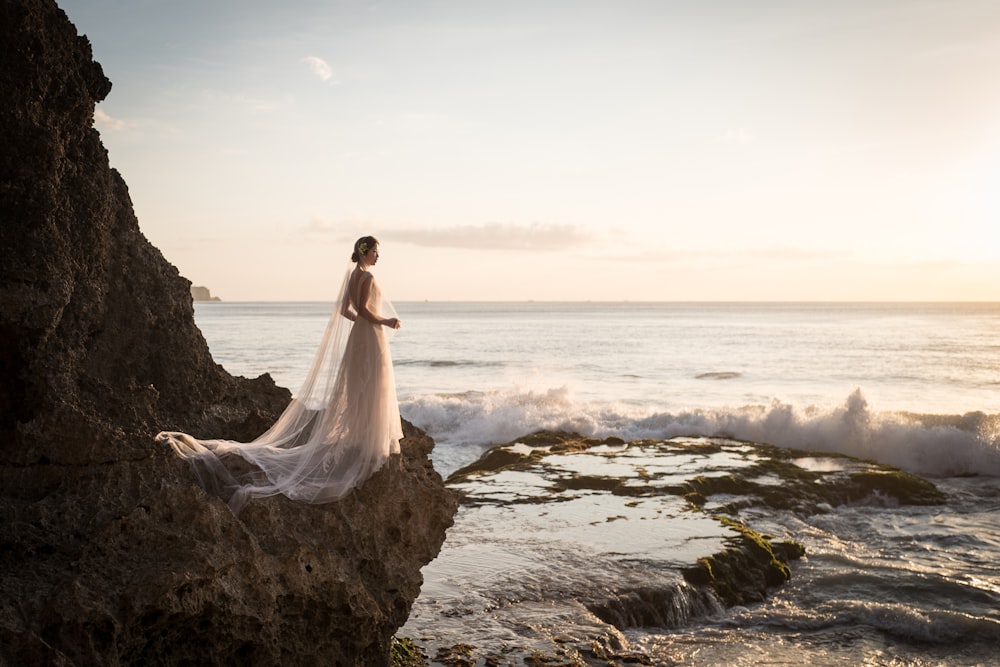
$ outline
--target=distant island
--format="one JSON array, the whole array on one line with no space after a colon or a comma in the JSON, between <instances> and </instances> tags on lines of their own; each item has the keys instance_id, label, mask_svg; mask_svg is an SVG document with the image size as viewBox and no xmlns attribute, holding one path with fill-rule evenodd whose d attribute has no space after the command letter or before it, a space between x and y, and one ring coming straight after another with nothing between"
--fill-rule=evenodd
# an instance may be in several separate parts
<instances>
[{"instance_id":1,"label":"distant island","mask_svg":"<svg viewBox=\"0 0 1000 667\"><path fill-rule=\"evenodd\" d=\"M206 287L192 285L190 289L192 297L194 301L222 301L219 297L211 295L210 290Z\"/></svg>"}]
</instances>

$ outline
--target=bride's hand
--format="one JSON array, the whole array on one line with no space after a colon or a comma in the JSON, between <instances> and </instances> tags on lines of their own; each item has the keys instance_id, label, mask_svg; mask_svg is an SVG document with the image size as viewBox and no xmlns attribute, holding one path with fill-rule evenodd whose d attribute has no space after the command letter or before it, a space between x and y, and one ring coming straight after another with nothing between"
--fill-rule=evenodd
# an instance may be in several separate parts
<instances>
[{"instance_id":1,"label":"bride's hand","mask_svg":"<svg viewBox=\"0 0 1000 667\"><path fill-rule=\"evenodd\" d=\"M401 321L397 318L389 318L385 323L385 325L397 330L401 328Z\"/></svg>"}]
</instances>

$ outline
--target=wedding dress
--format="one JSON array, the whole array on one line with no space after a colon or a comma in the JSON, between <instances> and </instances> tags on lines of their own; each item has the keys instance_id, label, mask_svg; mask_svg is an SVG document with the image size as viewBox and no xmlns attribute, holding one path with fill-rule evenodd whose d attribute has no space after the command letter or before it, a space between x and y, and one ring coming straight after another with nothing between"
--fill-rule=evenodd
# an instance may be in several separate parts
<instances>
[{"instance_id":1,"label":"wedding dress","mask_svg":"<svg viewBox=\"0 0 1000 667\"><path fill-rule=\"evenodd\" d=\"M394 330L358 316L354 322L342 313L348 305L357 313L363 280L370 281L367 309L379 318L396 317L395 312L370 273L358 277L352 289L349 269L313 364L301 388L272 427L252 442L243 443L227 440L200 440L182 432L161 432L156 439L169 445L182 457L191 462L204 488L225 498L235 513L251 498L280 494L309 503L324 503L340 499L378 470L391 454L398 453L402 432L392 362L388 342ZM239 464L241 459L253 465L249 468Z\"/></svg>"}]
</instances>

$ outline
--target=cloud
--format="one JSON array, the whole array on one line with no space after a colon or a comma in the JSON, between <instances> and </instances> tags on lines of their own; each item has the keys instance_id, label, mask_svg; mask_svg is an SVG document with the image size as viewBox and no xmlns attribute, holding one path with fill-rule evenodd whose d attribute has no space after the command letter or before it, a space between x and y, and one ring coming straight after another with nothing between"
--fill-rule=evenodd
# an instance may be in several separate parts
<instances>
[{"instance_id":1,"label":"cloud","mask_svg":"<svg viewBox=\"0 0 1000 667\"><path fill-rule=\"evenodd\" d=\"M385 236L391 236L395 242L405 242L424 247L448 248L513 250L547 252L563 250L589 243L594 240L591 234L574 225L536 223L529 225L521 225L506 223L489 223L480 225L468 225L434 229L398 229L386 232Z\"/></svg>"},{"instance_id":2,"label":"cloud","mask_svg":"<svg viewBox=\"0 0 1000 667\"><path fill-rule=\"evenodd\" d=\"M123 120L113 118L101 109L97 108L94 113L94 121L99 128L115 131L119 131L124 130L130 127L130 123Z\"/></svg>"},{"instance_id":3,"label":"cloud","mask_svg":"<svg viewBox=\"0 0 1000 667\"><path fill-rule=\"evenodd\" d=\"M328 63L319 57L313 56L309 56L302 59L302 62L306 63L315 75L324 82L329 82L333 75L332 69Z\"/></svg>"}]
</instances>

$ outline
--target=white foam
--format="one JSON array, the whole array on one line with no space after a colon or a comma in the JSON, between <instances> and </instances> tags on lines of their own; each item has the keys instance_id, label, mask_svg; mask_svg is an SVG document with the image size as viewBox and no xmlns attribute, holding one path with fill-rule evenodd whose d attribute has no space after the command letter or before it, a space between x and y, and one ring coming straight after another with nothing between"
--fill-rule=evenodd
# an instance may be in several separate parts
<instances>
[{"instance_id":1,"label":"white foam","mask_svg":"<svg viewBox=\"0 0 1000 667\"><path fill-rule=\"evenodd\" d=\"M599 437L616 435L627 440L684 436L722 436L817 452L833 452L881 462L919 474L934 476L979 475L1000 476L1000 415L944 416L931 420L893 412L872 411L860 389L850 394L842 405L830 407L798 407L775 400L771 404L731 408L689 409L664 413L647 408L576 401L566 386L543 391L510 389L452 395L428 395L411 398L401 405L403 416L422 428L444 446L474 448L473 459L481 447L506 442L539 429L564 430Z\"/></svg>"}]
</instances>

